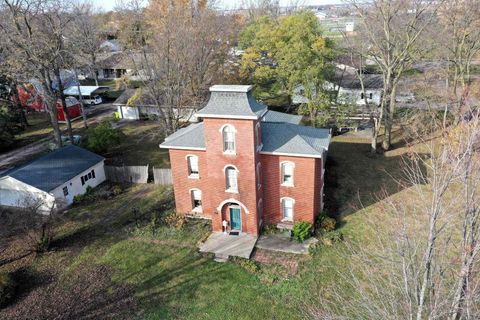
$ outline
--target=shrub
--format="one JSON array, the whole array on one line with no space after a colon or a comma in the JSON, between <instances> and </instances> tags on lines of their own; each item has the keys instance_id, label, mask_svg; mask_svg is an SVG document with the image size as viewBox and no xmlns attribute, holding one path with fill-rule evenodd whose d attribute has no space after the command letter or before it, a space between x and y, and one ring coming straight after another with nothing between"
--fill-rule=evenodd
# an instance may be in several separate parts
<instances>
[{"instance_id":1,"label":"shrub","mask_svg":"<svg viewBox=\"0 0 480 320\"><path fill-rule=\"evenodd\" d=\"M88 129L86 135L86 139L83 145L88 149L96 153L102 154L106 153L109 149L118 144L122 141L123 135L122 131L114 128L112 126L109 121L104 121L96 126Z\"/></svg>"},{"instance_id":2,"label":"shrub","mask_svg":"<svg viewBox=\"0 0 480 320\"><path fill-rule=\"evenodd\" d=\"M113 185L112 192L113 196L117 196L120 195L123 191L122 187L119 185L115 185L114 187Z\"/></svg>"},{"instance_id":3,"label":"shrub","mask_svg":"<svg viewBox=\"0 0 480 320\"><path fill-rule=\"evenodd\" d=\"M277 228L276 225L272 224L267 224L263 226L263 233L266 235L275 234L280 232L280 229Z\"/></svg>"},{"instance_id":4,"label":"shrub","mask_svg":"<svg viewBox=\"0 0 480 320\"><path fill-rule=\"evenodd\" d=\"M16 286L16 284L12 277L9 273L0 273L0 307L2 307L6 305L13 297L15 292Z\"/></svg>"},{"instance_id":5,"label":"shrub","mask_svg":"<svg viewBox=\"0 0 480 320\"><path fill-rule=\"evenodd\" d=\"M295 223L292 230L292 234L294 238L295 239L300 242L302 242L310 236L312 225L311 223L304 221L300 221Z\"/></svg>"},{"instance_id":6,"label":"shrub","mask_svg":"<svg viewBox=\"0 0 480 320\"><path fill-rule=\"evenodd\" d=\"M185 217L185 216L177 214L174 210L173 212L169 213L165 216L164 215L163 222L168 226L173 227L176 229L182 229L185 225L187 221Z\"/></svg>"},{"instance_id":7,"label":"shrub","mask_svg":"<svg viewBox=\"0 0 480 320\"><path fill-rule=\"evenodd\" d=\"M81 194L74 196L73 201L74 204L78 204L85 201L92 201L96 200L95 197L94 192L96 191L91 186L87 186L86 191L84 194Z\"/></svg>"},{"instance_id":8,"label":"shrub","mask_svg":"<svg viewBox=\"0 0 480 320\"><path fill-rule=\"evenodd\" d=\"M232 257L232 261L238 264L248 272L252 273L256 273L259 269L259 267L255 261L247 259L237 257L234 257L233 259Z\"/></svg>"},{"instance_id":9,"label":"shrub","mask_svg":"<svg viewBox=\"0 0 480 320\"><path fill-rule=\"evenodd\" d=\"M320 225L320 229L325 232L330 232L334 230L335 230L336 224L336 220L333 218L329 217L325 217L321 222Z\"/></svg>"}]
</instances>

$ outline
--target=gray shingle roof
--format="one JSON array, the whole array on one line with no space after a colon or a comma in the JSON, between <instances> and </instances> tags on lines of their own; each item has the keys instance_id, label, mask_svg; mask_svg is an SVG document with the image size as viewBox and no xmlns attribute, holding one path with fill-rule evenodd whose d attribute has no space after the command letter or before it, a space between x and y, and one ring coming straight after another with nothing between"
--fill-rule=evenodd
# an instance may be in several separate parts
<instances>
[{"instance_id":1,"label":"gray shingle roof","mask_svg":"<svg viewBox=\"0 0 480 320\"><path fill-rule=\"evenodd\" d=\"M263 116L262 121L265 122L278 122L296 124L300 124L302 117L301 115L293 115L285 113L270 110Z\"/></svg>"},{"instance_id":2,"label":"gray shingle roof","mask_svg":"<svg viewBox=\"0 0 480 320\"><path fill-rule=\"evenodd\" d=\"M260 117L267 111L267 107L257 102L251 93L252 86L234 85L215 85L210 88L211 94L210 98L206 106L197 113L197 116L201 117L236 118L236 117L241 118L255 119Z\"/></svg>"},{"instance_id":3,"label":"gray shingle roof","mask_svg":"<svg viewBox=\"0 0 480 320\"><path fill-rule=\"evenodd\" d=\"M321 129L298 125L288 123L268 122L262 122L262 138L263 146L261 151L271 153L275 153L321 157L324 151L328 150L331 137L330 130L326 129Z\"/></svg>"},{"instance_id":4,"label":"gray shingle roof","mask_svg":"<svg viewBox=\"0 0 480 320\"><path fill-rule=\"evenodd\" d=\"M9 176L22 182L44 191L49 192L66 182L100 162L104 160L104 158L96 154L77 146L69 145L51 152L21 167L13 169L4 173L3 176Z\"/></svg>"},{"instance_id":5,"label":"gray shingle roof","mask_svg":"<svg viewBox=\"0 0 480 320\"><path fill-rule=\"evenodd\" d=\"M192 124L188 126L177 131L171 135L166 138L164 142L159 146L162 148L180 148L186 149L190 148L195 149L205 149L204 130L204 126L203 122L199 122L201 123Z\"/></svg>"}]
</instances>

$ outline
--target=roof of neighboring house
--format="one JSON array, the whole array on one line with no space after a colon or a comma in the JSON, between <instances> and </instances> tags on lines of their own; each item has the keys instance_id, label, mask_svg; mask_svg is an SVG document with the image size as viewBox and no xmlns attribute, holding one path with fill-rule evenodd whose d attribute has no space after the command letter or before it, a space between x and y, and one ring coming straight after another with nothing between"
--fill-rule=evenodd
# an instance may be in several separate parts
<instances>
[{"instance_id":1,"label":"roof of neighboring house","mask_svg":"<svg viewBox=\"0 0 480 320\"><path fill-rule=\"evenodd\" d=\"M171 135L167 137L160 147L164 148L191 149L205 149L204 128L204 122L199 122L201 123L192 124L188 126L177 131Z\"/></svg>"},{"instance_id":2,"label":"roof of neighboring house","mask_svg":"<svg viewBox=\"0 0 480 320\"><path fill-rule=\"evenodd\" d=\"M156 104L155 103L151 97L143 92L139 89L127 89L114 101L113 105L127 105L130 98L134 96L138 91L139 95L135 100L132 106L153 106Z\"/></svg>"},{"instance_id":3,"label":"roof of neighboring house","mask_svg":"<svg viewBox=\"0 0 480 320\"><path fill-rule=\"evenodd\" d=\"M263 117L262 120L264 122L281 122L295 124L300 124L301 121L303 117L300 115L294 115L275 111L269 110L268 111Z\"/></svg>"},{"instance_id":4,"label":"roof of neighboring house","mask_svg":"<svg viewBox=\"0 0 480 320\"><path fill-rule=\"evenodd\" d=\"M324 151L328 150L331 137L330 129L322 129L288 123L270 122L262 122L262 140L263 146L261 151L268 153L287 154L301 156L318 157L322 157Z\"/></svg>"},{"instance_id":5,"label":"roof of neighboring house","mask_svg":"<svg viewBox=\"0 0 480 320\"><path fill-rule=\"evenodd\" d=\"M244 85L215 85L210 88L211 96L206 106L197 113L198 117L234 118L247 119L257 119L264 115L267 111L267 107L257 102L252 94L252 86Z\"/></svg>"},{"instance_id":6,"label":"roof of neighboring house","mask_svg":"<svg viewBox=\"0 0 480 320\"><path fill-rule=\"evenodd\" d=\"M355 73L347 70L345 72L339 68L335 68L335 73L333 81L335 83L343 88L354 89L361 89L361 85L360 81ZM365 89L383 89L383 78L381 74L362 74Z\"/></svg>"},{"instance_id":7,"label":"roof of neighboring house","mask_svg":"<svg viewBox=\"0 0 480 320\"><path fill-rule=\"evenodd\" d=\"M83 96L88 96L96 92L100 93L101 92L106 91L110 89L110 87L106 86L80 86L80 92L81 92ZM77 95L78 97L79 93L78 86L74 85L76 86L71 86L66 89L65 88L64 94L67 95Z\"/></svg>"},{"instance_id":8,"label":"roof of neighboring house","mask_svg":"<svg viewBox=\"0 0 480 320\"><path fill-rule=\"evenodd\" d=\"M49 192L83 172L100 162L104 160L104 158L96 154L82 148L72 145L68 145L51 152L46 155L32 161L21 167L12 169L3 173L1 177L6 177L8 176L41 190Z\"/></svg>"}]
</instances>

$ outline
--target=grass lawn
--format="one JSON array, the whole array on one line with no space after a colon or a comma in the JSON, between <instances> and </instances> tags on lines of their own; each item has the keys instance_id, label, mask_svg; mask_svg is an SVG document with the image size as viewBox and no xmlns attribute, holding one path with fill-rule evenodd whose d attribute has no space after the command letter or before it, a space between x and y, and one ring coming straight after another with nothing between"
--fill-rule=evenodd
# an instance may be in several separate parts
<instances>
[{"instance_id":1,"label":"grass lawn","mask_svg":"<svg viewBox=\"0 0 480 320\"><path fill-rule=\"evenodd\" d=\"M15 147L20 147L47 137L51 135L52 131L49 115L44 112L37 112L33 113L28 113L27 118L29 125L25 131L15 136L16 143Z\"/></svg>"},{"instance_id":2,"label":"grass lawn","mask_svg":"<svg viewBox=\"0 0 480 320\"><path fill-rule=\"evenodd\" d=\"M170 164L167 149L160 149L159 145L163 140L163 134L158 123L149 119L148 121L137 121L131 122L126 125L122 129L126 136L122 143L114 148L106 155L108 164L121 165L148 165L160 168L168 168Z\"/></svg>"},{"instance_id":3,"label":"grass lawn","mask_svg":"<svg viewBox=\"0 0 480 320\"><path fill-rule=\"evenodd\" d=\"M20 258L24 252L20 235L7 239L9 248L0 255L0 261L11 261L0 265L0 270L18 270L23 280L18 298L8 307L0 311L0 319L14 319L19 313L26 317L47 318L53 314L66 318L84 317L134 319L304 319L321 310L321 297L332 295L332 289L343 288L346 293L349 289L339 280L339 272L348 272L350 261L346 243L370 242L368 220L372 217L388 219L380 216L378 201L383 197L403 195L390 181L390 175L398 175L400 155L405 151L401 148L382 155L370 156L368 141L344 136L334 137L330 150L328 192L330 213L337 215L342 220L340 230L344 233L345 241L315 248L311 255L298 258L298 269L290 272L279 263L262 264L256 273L235 262L217 263L209 257L197 253L197 243L207 237L210 231L209 223L202 220L189 221L182 230L160 224L152 233L152 215L160 219L173 206L170 190L153 185L140 185L128 188L118 196L97 199L74 207L64 217L51 252L32 259L32 255ZM167 161L161 154L157 144L162 140L155 133L155 124L147 122L137 122L124 128L128 138L115 152L129 154L123 161L133 164L140 163L136 160L148 157L150 165L158 165ZM47 277L49 281L37 281L34 287L26 285L31 276ZM280 255L279 261L292 258ZM134 219L134 212L143 218Z\"/></svg>"}]
</instances>

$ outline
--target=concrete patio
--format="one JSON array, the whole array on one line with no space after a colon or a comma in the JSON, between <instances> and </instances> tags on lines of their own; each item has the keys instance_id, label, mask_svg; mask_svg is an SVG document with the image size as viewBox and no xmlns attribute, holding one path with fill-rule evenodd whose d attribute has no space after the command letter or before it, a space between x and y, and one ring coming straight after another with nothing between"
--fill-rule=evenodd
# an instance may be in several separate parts
<instances>
[{"instance_id":1,"label":"concrete patio","mask_svg":"<svg viewBox=\"0 0 480 320\"><path fill-rule=\"evenodd\" d=\"M217 261L226 261L229 256L235 256L244 258L249 259L257 241L257 237L250 235L246 234L234 235L230 235L219 232L213 232L205 242L199 246L199 251L202 252L214 253Z\"/></svg>"},{"instance_id":2,"label":"concrete patio","mask_svg":"<svg viewBox=\"0 0 480 320\"><path fill-rule=\"evenodd\" d=\"M281 233L268 235L261 235L256 243L256 247L260 249L289 253L298 254L308 254L309 246L319 241L317 239L312 237L306 240L302 243L292 240L288 232L285 233Z\"/></svg>"}]
</instances>

